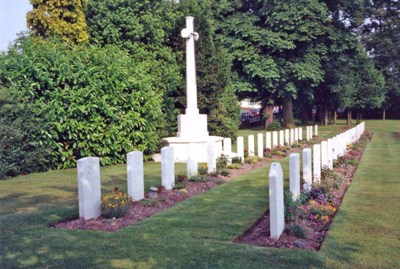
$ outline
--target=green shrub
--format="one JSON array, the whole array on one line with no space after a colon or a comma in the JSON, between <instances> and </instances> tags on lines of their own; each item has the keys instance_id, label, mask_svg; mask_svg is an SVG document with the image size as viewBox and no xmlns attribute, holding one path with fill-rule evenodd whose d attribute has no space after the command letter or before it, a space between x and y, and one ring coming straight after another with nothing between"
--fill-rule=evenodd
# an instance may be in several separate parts
<instances>
[{"instance_id":1,"label":"green shrub","mask_svg":"<svg viewBox=\"0 0 400 269\"><path fill-rule=\"evenodd\" d=\"M221 154L221 156L217 158L216 163L216 173L218 174L222 174L222 172L226 173L228 162L228 157L223 154Z\"/></svg>"},{"instance_id":2,"label":"green shrub","mask_svg":"<svg viewBox=\"0 0 400 269\"><path fill-rule=\"evenodd\" d=\"M236 156L238 157L233 157L232 160L231 160L233 164L241 164L242 162L242 157L240 157Z\"/></svg>"},{"instance_id":3,"label":"green shrub","mask_svg":"<svg viewBox=\"0 0 400 269\"><path fill-rule=\"evenodd\" d=\"M240 169L241 168L241 164L237 163L233 163L227 166L229 167L226 168L233 169Z\"/></svg>"},{"instance_id":4,"label":"green shrub","mask_svg":"<svg viewBox=\"0 0 400 269\"><path fill-rule=\"evenodd\" d=\"M291 192L287 190L285 190L284 193L284 211L285 221L288 222L293 221L295 214L297 206L295 201L293 201Z\"/></svg>"},{"instance_id":5,"label":"green shrub","mask_svg":"<svg viewBox=\"0 0 400 269\"><path fill-rule=\"evenodd\" d=\"M47 127L42 117L34 114L28 105L20 105L8 102L0 99L0 179L36 172L44 172L51 168L53 164L50 157L51 153L46 138L46 131Z\"/></svg>"},{"instance_id":6,"label":"green shrub","mask_svg":"<svg viewBox=\"0 0 400 269\"><path fill-rule=\"evenodd\" d=\"M102 215L107 218L119 218L125 216L125 215L129 208L130 203L130 199L128 195L124 192L118 191L118 187L113 191L105 194L102 198Z\"/></svg>"},{"instance_id":7,"label":"green shrub","mask_svg":"<svg viewBox=\"0 0 400 269\"><path fill-rule=\"evenodd\" d=\"M200 176L201 175L197 176L193 176L189 178L189 181L194 182L207 182L208 180L208 178L204 176Z\"/></svg>"},{"instance_id":8,"label":"green shrub","mask_svg":"<svg viewBox=\"0 0 400 269\"><path fill-rule=\"evenodd\" d=\"M270 131L276 131L281 129L281 123L279 122L280 121L275 119L268 125L267 130Z\"/></svg>"},{"instance_id":9,"label":"green shrub","mask_svg":"<svg viewBox=\"0 0 400 269\"><path fill-rule=\"evenodd\" d=\"M159 200L150 198L146 198L139 201L139 202L142 206L149 207L156 207L158 205L158 201Z\"/></svg>"},{"instance_id":10,"label":"green shrub","mask_svg":"<svg viewBox=\"0 0 400 269\"><path fill-rule=\"evenodd\" d=\"M206 175L208 172L208 168L207 164L202 164L204 165L200 165L198 168L198 175Z\"/></svg>"},{"instance_id":11,"label":"green shrub","mask_svg":"<svg viewBox=\"0 0 400 269\"><path fill-rule=\"evenodd\" d=\"M285 229L285 233L289 235L293 235L299 238L301 238L305 239L306 237L306 233L305 229L301 226L296 224L288 226Z\"/></svg>"},{"instance_id":12,"label":"green shrub","mask_svg":"<svg viewBox=\"0 0 400 269\"><path fill-rule=\"evenodd\" d=\"M161 109L162 93L155 87L157 78L152 75L153 67L148 61L135 61L124 51L113 46L109 46L102 48L95 46L73 46L54 40L44 42L30 38L25 38L9 50L7 54L0 54L0 71L1 77L0 86L18 95L18 99L25 103L33 104L33 115L44 115L43 120L48 122L52 157L59 168L75 167L77 159L88 156L96 156L101 157L101 164L105 165L125 162L126 153L135 150L141 150L148 154L154 152L157 148L159 140L157 133L157 126L163 122L163 114Z\"/></svg>"}]
</instances>

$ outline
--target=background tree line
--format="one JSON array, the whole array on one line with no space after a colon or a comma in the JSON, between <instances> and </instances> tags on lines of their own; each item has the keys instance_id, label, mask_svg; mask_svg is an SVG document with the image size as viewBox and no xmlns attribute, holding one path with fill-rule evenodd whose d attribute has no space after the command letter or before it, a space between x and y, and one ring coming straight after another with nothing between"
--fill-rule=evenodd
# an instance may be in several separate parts
<instances>
[{"instance_id":1,"label":"background tree line","mask_svg":"<svg viewBox=\"0 0 400 269\"><path fill-rule=\"evenodd\" d=\"M354 112L359 120L363 114L383 108L387 116L399 116L399 2L395 0L388 1L310 0L287 1L269 0L183 0L179 1L165 0L51 0L47 1L31 0L34 9L26 15L30 32L16 40L6 53L0 53L0 125L9 127L0 130L0 153L1 157L0 178L52 168L74 167L78 158L91 155L100 156L103 165L123 162L127 151L140 150L151 156L160 146L160 138L176 134L176 116L185 108L184 43L179 34L185 23L185 15L195 16L195 29L201 35L196 45L196 54L200 111L209 115L209 130L211 134L235 138L239 123L238 99L247 98L261 100L265 112L272 105L283 105L283 124L288 127L295 125L294 118L299 118L304 122L310 121L312 108L317 107L317 120L325 124L336 119L336 109L346 109L349 123Z\"/></svg>"}]
</instances>

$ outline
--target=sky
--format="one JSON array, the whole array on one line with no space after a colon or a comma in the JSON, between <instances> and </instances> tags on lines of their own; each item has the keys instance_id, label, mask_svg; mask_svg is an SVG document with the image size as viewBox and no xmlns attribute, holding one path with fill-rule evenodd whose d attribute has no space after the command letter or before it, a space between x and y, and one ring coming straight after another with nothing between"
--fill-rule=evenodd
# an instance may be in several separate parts
<instances>
[{"instance_id":1,"label":"sky","mask_svg":"<svg viewBox=\"0 0 400 269\"><path fill-rule=\"evenodd\" d=\"M26 13L33 8L28 0L0 0L0 51L5 51L10 43L17 38L17 33L27 30L26 19Z\"/></svg>"}]
</instances>

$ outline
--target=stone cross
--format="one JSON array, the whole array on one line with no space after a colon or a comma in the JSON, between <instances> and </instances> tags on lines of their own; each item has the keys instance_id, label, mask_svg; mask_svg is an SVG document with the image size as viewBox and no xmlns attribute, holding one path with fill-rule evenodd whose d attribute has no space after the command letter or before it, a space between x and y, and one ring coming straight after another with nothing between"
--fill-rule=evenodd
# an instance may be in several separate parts
<instances>
[{"instance_id":1,"label":"stone cross","mask_svg":"<svg viewBox=\"0 0 400 269\"><path fill-rule=\"evenodd\" d=\"M199 111L197 107L197 89L196 78L195 55L195 49L194 42L198 40L199 36L194 30L194 26L193 22L195 17L187 16L186 19L186 28L181 30L181 36L186 39L186 65L187 95L187 107L185 111L186 114L199 114Z\"/></svg>"},{"instance_id":2,"label":"stone cross","mask_svg":"<svg viewBox=\"0 0 400 269\"><path fill-rule=\"evenodd\" d=\"M139 151L135 151L127 154L127 184L128 194L133 200L138 201L144 198L144 175L143 156L143 152Z\"/></svg>"}]
</instances>

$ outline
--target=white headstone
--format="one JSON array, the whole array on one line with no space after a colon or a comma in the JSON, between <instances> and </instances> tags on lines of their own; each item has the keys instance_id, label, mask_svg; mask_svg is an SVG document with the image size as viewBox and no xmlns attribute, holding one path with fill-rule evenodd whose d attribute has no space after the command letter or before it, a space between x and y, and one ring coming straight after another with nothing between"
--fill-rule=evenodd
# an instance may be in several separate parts
<instances>
[{"instance_id":1,"label":"white headstone","mask_svg":"<svg viewBox=\"0 0 400 269\"><path fill-rule=\"evenodd\" d=\"M327 143L328 147L328 168L332 170L333 168L333 139L328 139Z\"/></svg>"},{"instance_id":2,"label":"white headstone","mask_svg":"<svg viewBox=\"0 0 400 269\"><path fill-rule=\"evenodd\" d=\"M278 240L284 229L285 224L284 219L284 210L283 187L283 174L282 169L280 163L273 162L271 165L269 173L269 198L270 220L270 237L276 240Z\"/></svg>"},{"instance_id":3,"label":"white headstone","mask_svg":"<svg viewBox=\"0 0 400 269\"><path fill-rule=\"evenodd\" d=\"M290 143L290 130L289 129L285 129L285 141L286 145L289 145Z\"/></svg>"},{"instance_id":4,"label":"white headstone","mask_svg":"<svg viewBox=\"0 0 400 269\"><path fill-rule=\"evenodd\" d=\"M272 146L274 149L277 145L278 147L278 133L277 131L273 131L272 134Z\"/></svg>"},{"instance_id":5,"label":"white headstone","mask_svg":"<svg viewBox=\"0 0 400 269\"><path fill-rule=\"evenodd\" d=\"M315 125L315 136L318 136L318 125Z\"/></svg>"},{"instance_id":6,"label":"white headstone","mask_svg":"<svg viewBox=\"0 0 400 269\"><path fill-rule=\"evenodd\" d=\"M79 217L86 220L99 217L101 214L101 196L100 173L100 165L98 157L86 157L81 159L77 161L78 183L79 211Z\"/></svg>"},{"instance_id":7,"label":"white headstone","mask_svg":"<svg viewBox=\"0 0 400 269\"><path fill-rule=\"evenodd\" d=\"M279 132L279 144L280 146L284 146L285 143L284 138L284 132L285 131L281 130Z\"/></svg>"},{"instance_id":8,"label":"white headstone","mask_svg":"<svg viewBox=\"0 0 400 269\"><path fill-rule=\"evenodd\" d=\"M216 161L217 157L216 146L215 142L213 140L209 140L207 144L207 165L208 173L212 173L216 171ZM243 153L243 137L241 137L242 143L242 155ZM239 141L239 136L238 139ZM239 146L238 149L239 151Z\"/></svg>"},{"instance_id":9,"label":"white headstone","mask_svg":"<svg viewBox=\"0 0 400 269\"><path fill-rule=\"evenodd\" d=\"M305 182L303 186L304 190L309 191L311 190L312 182L312 167L311 152L311 148L305 148L302 153L303 167L303 176L304 182Z\"/></svg>"},{"instance_id":10,"label":"white headstone","mask_svg":"<svg viewBox=\"0 0 400 269\"><path fill-rule=\"evenodd\" d=\"M194 176L198 174L198 167L197 154L196 149L194 144L193 144L188 147L187 164L187 177L189 177Z\"/></svg>"},{"instance_id":11,"label":"white headstone","mask_svg":"<svg viewBox=\"0 0 400 269\"><path fill-rule=\"evenodd\" d=\"M249 135L248 138L248 155L250 156L254 156L255 151L254 148L255 147L254 144L254 135Z\"/></svg>"},{"instance_id":12,"label":"white headstone","mask_svg":"<svg viewBox=\"0 0 400 269\"><path fill-rule=\"evenodd\" d=\"M319 183L321 178L321 145L319 144L314 144L313 147L313 182L315 183Z\"/></svg>"},{"instance_id":13,"label":"white headstone","mask_svg":"<svg viewBox=\"0 0 400 269\"><path fill-rule=\"evenodd\" d=\"M328 168L328 145L327 141L322 141L321 144L321 168Z\"/></svg>"},{"instance_id":14,"label":"white headstone","mask_svg":"<svg viewBox=\"0 0 400 269\"><path fill-rule=\"evenodd\" d=\"M244 139L241 135L240 137L237 137L237 154L240 158L241 157L243 163L244 161Z\"/></svg>"},{"instance_id":15,"label":"white headstone","mask_svg":"<svg viewBox=\"0 0 400 269\"><path fill-rule=\"evenodd\" d=\"M291 130L290 128L290 145L294 144L295 140L294 131L293 127Z\"/></svg>"},{"instance_id":16,"label":"white headstone","mask_svg":"<svg viewBox=\"0 0 400 269\"><path fill-rule=\"evenodd\" d=\"M139 151L135 151L127 154L127 188L128 194L133 200L138 201L144 198L144 175L143 156L143 152Z\"/></svg>"},{"instance_id":17,"label":"white headstone","mask_svg":"<svg viewBox=\"0 0 400 269\"><path fill-rule=\"evenodd\" d=\"M290 179L290 190L292 194L292 198L295 202L299 196L300 194L300 157L299 153L291 153L289 157L289 161Z\"/></svg>"},{"instance_id":18,"label":"white headstone","mask_svg":"<svg viewBox=\"0 0 400 269\"><path fill-rule=\"evenodd\" d=\"M263 156L263 149L264 151L263 144L263 135L262 133L258 133L257 138L257 154L259 158L262 158Z\"/></svg>"},{"instance_id":19,"label":"white headstone","mask_svg":"<svg viewBox=\"0 0 400 269\"><path fill-rule=\"evenodd\" d=\"M267 132L266 135L266 148L268 149L272 149L272 143L271 132Z\"/></svg>"},{"instance_id":20,"label":"white headstone","mask_svg":"<svg viewBox=\"0 0 400 269\"><path fill-rule=\"evenodd\" d=\"M224 154L225 156L230 157L232 156L232 142L231 138L224 138L223 141L223 145L224 149L223 147Z\"/></svg>"},{"instance_id":21,"label":"white headstone","mask_svg":"<svg viewBox=\"0 0 400 269\"><path fill-rule=\"evenodd\" d=\"M299 140L302 141L303 139L303 130L300 126L299 131Z\"/></svg>"},{"instance_id":22,"label":"white headstone","mask_svg":"<svg viewBox=\"0 0 400 269\"><path fill-rule=\"evenodd\" d=\"M172 147L165 147L161 148L161 158L162 186L163 186L168 190L172 189L175 183L175 175L174 154L174 148Z\"/></svg>"},{"instance_id":23,"label":"white headstone","mask_svg":"<svg viewBox=\"0 0 400 269\"><path fill-rule=\"evenodd\" d=\"M296 131L294 131L295 133L294 137L295 135L295 142L298 142L299 138L299 129L297 128L293 129Z\"/></svg>"}]
</instances>

